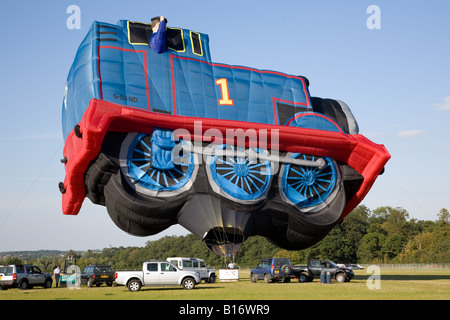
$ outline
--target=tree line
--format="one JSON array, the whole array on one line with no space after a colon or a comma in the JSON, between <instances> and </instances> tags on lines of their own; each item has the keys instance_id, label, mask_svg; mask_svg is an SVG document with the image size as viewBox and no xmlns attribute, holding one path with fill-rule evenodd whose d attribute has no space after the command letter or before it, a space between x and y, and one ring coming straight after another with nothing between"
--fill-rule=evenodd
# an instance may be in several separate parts
<instances>
[{"instance_id":1,"label":"tree line","mask_svg":"<svg viewBox=\"0 0 450 320\"><path fill-rule=\"evenodd\" d=\"M234 258L237 264L244 267L256 265L261 258L268 257L289 257L294 264L302 264L313 258L329 259L337 263L450 263L450 215L448 209L441 209L435 221L410 219L408 212L400 207L381 206L373 211L361 204L356 208L322 240L310 248L298 251L290 251L281 249L263 237L257 236L250 237L245 241L237 252ZM67 252L53 251L4 253L0 253L0 264L15 264L25 263L36 264L48 272L53 270L56 265L63 265L65 256L76 256L77 264L81 269L90 264L110 264L117 270L141 268L143 261L151 259L165 259L172 256L195 257L204 259L209 266L220 267L226 265L227 261L206 248L203 242L192 234L180 236L166 236L154 241L148 241L144 247L116 247L78 252L71 250Z\"/></svg>"}]
</instances>

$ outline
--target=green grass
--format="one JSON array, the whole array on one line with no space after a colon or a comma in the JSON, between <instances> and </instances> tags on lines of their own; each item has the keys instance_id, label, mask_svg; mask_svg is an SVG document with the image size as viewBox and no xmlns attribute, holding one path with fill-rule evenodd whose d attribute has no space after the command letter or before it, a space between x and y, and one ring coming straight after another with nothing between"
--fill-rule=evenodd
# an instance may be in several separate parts
<instances>
[{"instance_id":1,"label":"green grass","mask_svg":"<svg viewBox=\"0 0 450 320\"><path fill-rule=\"evenodd\" d=\"M355 271L355 277L351 282L343 283L320 284L317 279L310 283L299 283L295 281L288 283L276 283L266 284L262 281L255 283L250 282L248 269L240 272L240 281L231 283L219 282L211 284L200 284L193 290L185 290L179 287L145 287L139 292L129 292L126 287L108 287L104 286L89 288L83 285L80 289L58 288L45 289L38 287L28 290L11 289L5 290L0 290L0 300L304 300L360 300L450 300L450 271L420 270L381 270L381 288L369 290L367 286L367 280L370 275L363 270Z\"/></svg>"}]
</instances>

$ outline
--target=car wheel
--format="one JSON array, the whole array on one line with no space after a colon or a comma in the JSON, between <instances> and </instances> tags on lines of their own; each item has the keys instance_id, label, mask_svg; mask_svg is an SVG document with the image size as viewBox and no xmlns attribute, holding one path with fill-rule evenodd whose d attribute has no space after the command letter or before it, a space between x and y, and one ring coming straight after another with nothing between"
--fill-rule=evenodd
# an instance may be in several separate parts
<instances>
[{"instance_id":1,"label":"car wheel","mask_svg":"<svg viewBox=\"0 0 450 320\"><path fill-rule=\"evenodd\" d=\"M255 274L251 274L251 281L252 283L256 283L258 280L257 276Z\"/></svg>"},{"instance_id":2,"label":"car wheel","mask_svg":"<svg viewBox=\"0 0 450 320\"><path fill-rule=\"evenodd\" d=\"M291 272L291 269L289 265L284 265L281 267L281 271L285 276L289 276Z\"/></svg>"},{"instance_id":3,"label":"car wheel","mask_svg":"<svg viewBox=\"0 0 450 320\"><path fill-rule=\"evenodd\" d=\"M195 279L191 278L192 277L189 277L185 278L182 282L182 284L183 288L189 290L194 288L195 286Z\"/></svg>"},{"instance_id":4,"label":"car wheel","mask_svg":"<svg viewBox=\"0 0 450 320\"><path fill-rule=\"evenodd\" d=\"M340 273L336 275L336 280L341 283L344 282L345 282L346 278L344 274L342 273Z\"/></svg>"},{"instance_id":5,"label":"car wheel","mask_svg":"<svg viewBox=\"0 0 450 320\"><path fill-rule=\"evenodd\" d=\"M282 278L282 282L285 283L289 283L291 279L290 278L289 276L283 276Z\"/></svg>"},{"instance_id":6,"label":"car wheel","mask_svg":"<svg viewBox=\"0 0 450 320\"><path fill-rule=\"evenodd\" d=\"M25 290L29 288L28 282L25 280L24 280L19 284L19 287L21 290Z\"/></svg>"},{"instance_id":7,"label":"car wheel","mask_svg":"<svg viewBox=\"0 0 450 320\"><path fill-rule=\"evenodd\" d=\"M267 283L271 283L272 281L272 280L269 275L270 274L265 274L264 277L264 282Z\"/></svg>"},{"instance_id":8,"label":"car wheel","mask_svg":"<svg viewBox=\"0 0 450 320\"><path fill-rule=\"evenodd\" d=\"M208 280L209 283L215 283L216 278L215 274L211 274Z\"/></svg>"},{"instance_id":9,"label":"car wheel","mask_svg":"<svg viewBox=\"0 0 450 320\"><path fill-rule=\"evenodd\" d=\"M298 280L299 282L303 283L308 282L308 278L310 278L305 274L303 273L299 275Z\"/></svg>"},{"instance_id":10,"label":"car wheel","mask_svg":"<svg viewBox=\"0 0 450 320\"><path fill-rule=\"evenodd\" d=\"M46 279L44 283L44 288L51 288L52 284L52 279Z\"/></svg>"},{"instance_id":11,"label":"car wheel","mask_svg":"<svg viewBox=\"0 0 450 320\"><path fill-rule=\"evenodd\" d=\"M89 288L93 286L93 280L92 279L88 279L87 284L87 285Z\"/></svg>"},{"instance_id":12,"label":"car wheel","mask_svg":"<svg viewBox=\"0 0 450 320\"><path fill-rule=\"evenodd\" d=\"M133 292L138 291L139 291L142 285L140 281L141 280L133 279L135 280L130 280L127 285L129 291Z\"/></svg>"}]
</instances>

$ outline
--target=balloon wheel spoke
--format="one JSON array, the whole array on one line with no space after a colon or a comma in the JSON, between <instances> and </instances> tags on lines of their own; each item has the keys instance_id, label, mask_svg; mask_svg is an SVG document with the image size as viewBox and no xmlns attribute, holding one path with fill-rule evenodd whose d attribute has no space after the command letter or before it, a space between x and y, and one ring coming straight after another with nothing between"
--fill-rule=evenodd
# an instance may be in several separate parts
<instances>
[{"instance_id":1,"label":"balloon wheel spoke","mask_svg":"<svg viewBox=\"0 0 450 320\"><path fill-rule=\"evenodd\" d=\"M219 180L226 180L228 186L230 184L240 192L250 197L261 191L267 183L268 175L266 175L264 170L269 170L270 162L258 159L253 159L250 161L248 157L244 157L225 155L227 156L213 156L213 162L215 165L214 175L216 175ZM223 146L218 147L228 152L234 151L245 152L244 148L231 146ZM225 187L225 191L227 191L227 187Z\"/></svg>"},{"instance_id":2,"label":"balloon wheel spoke","mask_svg":"<svg viewBox=\"0 0 450 320\"><path fill-rule=\"evenodd\" d=\"M326 166L322 168L310 167L291 164L287 165L287 170L286 183L289 188L289 192L296 203L301 203L305 205L314 205L323 202L329 195L334 187L336 179L336 174L334 166L331 159L325 158L327 162ZM298 159L313 161L317 160L318 157L302 155L297 155Z\"/></svg>"},{"instance_id":3,"label":"balloon wheel spoke","mask_svg":"<svg viewBox=\"0 0 450 320\"><path fill-rule=\"evenodd\" d=\"M174 157L174 168L165 170L154 168L152 165L151 135L140 135L135 139L139 140L134 145L129 161L129 169L134 173L134 177L135 182L140 183L154 190L163 190L172 188L181 183L189 178L188 175L189 169L193 162L191 154L185 154L182 149L180 156Z\"/></svg>"}]
</instances>

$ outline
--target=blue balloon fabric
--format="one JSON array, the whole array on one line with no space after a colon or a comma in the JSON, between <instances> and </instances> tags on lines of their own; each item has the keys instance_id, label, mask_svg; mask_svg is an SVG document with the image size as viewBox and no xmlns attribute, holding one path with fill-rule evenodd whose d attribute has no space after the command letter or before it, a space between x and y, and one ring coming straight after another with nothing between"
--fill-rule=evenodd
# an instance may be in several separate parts
<instances>
[{"instance_id":1,"label":"blue balloon fabric","mask_svg":"<svg viewBox=\"0 0 450 320\"><path fill-rule=\"evenodd\" d=\"M358 124L348 106L343 101L311 97L307 77L214 62L211 58L208 35L183 28L167 26L165 20L160 21L159 28L155 33L151 24L121 20L116 24L94 22L78 49L67 78L62 109L62 124L65 146L63 153L66 178L58 185L63 194L63 214L77 215L86 196L94 203L106 206L108 213L117 226L128 233L139 236L152 235L178 223L202 239L211 250L223 256L233 256L244 240L253 235L262 235L286 250L307 248L326 236L366 195L391 156L383 146L375 144L358 133Z\"/></svg>"}]
</instances>

